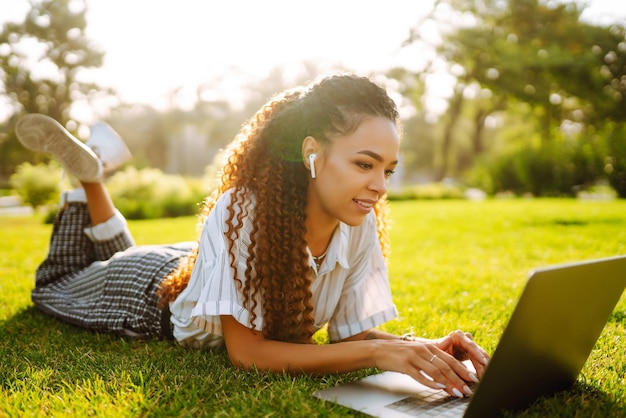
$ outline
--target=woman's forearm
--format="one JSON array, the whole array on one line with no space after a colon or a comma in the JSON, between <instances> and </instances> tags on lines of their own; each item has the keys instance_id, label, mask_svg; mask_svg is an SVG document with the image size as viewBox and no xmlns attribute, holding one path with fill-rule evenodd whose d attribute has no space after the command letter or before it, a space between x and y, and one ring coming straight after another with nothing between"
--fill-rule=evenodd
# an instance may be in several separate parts
<instances>
[{"instance_id":1,"label":"woman's forearm","mask_svg":"<svg viewBox=\"0 0 626 418\"><path fill-rule=\"evenodd\" d=\"M263 371L316 374L335 373L342 373L375 366L380 353L379 348L383 340L364 340L366 332L354 337L359 341L346 341L334 344L303 344L277 341L265 338L260 332L253 331L237 322L232 316L222 316L221 320L227 349L232 363L247 370L253 368Z\"/></svg>"},{"instance_id":2,"label":"woman's forearm","mask_svg":"<svg viewBox=\"0 0 626 418\"><path fill-rule=\"evenodd\" d=\"M253 367L263 371L314 374L343 373L369 367L375 367L379 341L373 340L350 341L333 344L318 345L314 344L300 344L275 341L265 339L252 345L240 346L228 350L232 363L247 370Z\"/></svg>"}]
</instances>

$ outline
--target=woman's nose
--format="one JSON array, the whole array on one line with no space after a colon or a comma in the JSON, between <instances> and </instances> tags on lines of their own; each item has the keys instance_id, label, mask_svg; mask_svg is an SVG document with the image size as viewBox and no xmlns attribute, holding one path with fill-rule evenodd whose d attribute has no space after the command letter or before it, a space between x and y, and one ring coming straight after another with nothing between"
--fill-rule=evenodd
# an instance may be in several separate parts
<instances>
[{"instance_id":1,"label":"woman's nose","mask_svg":"<svg viewBox=\"0 0 626 418\"><path fill-rule=\"evenodd\" d=\"M380 197L385 194L387 190L389 181L384 170L382 173L381 173L375 173L370 183L370 189L376 191Z\"/></svg>"}]
</instances>

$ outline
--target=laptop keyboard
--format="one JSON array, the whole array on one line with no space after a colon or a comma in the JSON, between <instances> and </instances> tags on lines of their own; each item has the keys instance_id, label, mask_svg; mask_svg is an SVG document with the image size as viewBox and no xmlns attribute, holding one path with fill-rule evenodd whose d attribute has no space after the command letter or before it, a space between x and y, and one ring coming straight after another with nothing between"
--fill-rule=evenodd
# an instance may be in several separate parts
<instances>
[{"instance_id":1,"label":"laptop keyboard","mask_svg":"<svg viewBox=\"0 0 626 418\"><path fill-rule=\"evenodd\" d=\"M390 404L385 407L413 416L420 417L458 417L462 416L469 402L469 398L455 398L443 391L424 390L416 394Z\"/></svg>"}]
</instances>

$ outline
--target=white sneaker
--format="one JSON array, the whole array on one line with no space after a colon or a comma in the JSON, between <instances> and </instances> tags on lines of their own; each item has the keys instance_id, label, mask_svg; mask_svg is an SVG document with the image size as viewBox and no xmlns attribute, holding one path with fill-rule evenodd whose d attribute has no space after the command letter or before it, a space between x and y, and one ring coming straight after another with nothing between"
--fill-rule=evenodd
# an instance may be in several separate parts
<instances>
[{"instance_id":1,"label":"white sneaker","mask_svg":"<svg viewBox=\"0 0 626 418\"><path fill-rule=\"evenodd\" d=\"M61 164L65 170L83 182L98 182L102 180L103 172L103 167L97 155L86 145L76 138L54 119L42 114L27 114L19 119L16 125L16 132L18 139L26 148L35 151L51 153Z\"/></svg>"},{"instance_id":2,"label":"white sneaker","mask_svg":"<svg viewBox=\"0 0 626 418\"><path fill-rule=\"evenodd\" d=\"M89 139L85 144L92 149L99 158L103 166L104 173L110 173L126 162L131 158L131 154L123 140L117 132L107 124L103 122L99 122L91 126L91 134Z\"/></svg>"}]
</instances>

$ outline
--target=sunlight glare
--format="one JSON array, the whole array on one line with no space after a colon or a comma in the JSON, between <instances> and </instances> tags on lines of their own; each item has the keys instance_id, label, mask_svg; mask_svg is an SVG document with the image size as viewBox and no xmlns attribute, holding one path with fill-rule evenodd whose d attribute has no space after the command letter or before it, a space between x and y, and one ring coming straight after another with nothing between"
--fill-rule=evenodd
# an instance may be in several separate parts
<instances>
[{"instance_id":1,"label":"sunlight glare","mask_svg":"<svg viewBox=\"0 0 626 418\"><path fill-rule=\"evenodd\" d=\"M240 104L250 92L242 91L242 86L255 79L264 79L274 68L281 67L287 80L296 79L305 62L313 63L322 70L340 67L365 74L382 73L392 67L401 67L418 74L425 69L426 62L434 61L435 73L427 77L426 106L434 116L445 112L454 81L433 51L415 46L400 47L408 39L411 28L417 29L420 37L435 45L442 40L436 21L426 18L436 4L435 16L443 17L454 12L449 6L430 0L389 0L384 3L358 0L318 0L312 7L303 8L301 3L287 0L232 0L227 2L154 0L86 0L87 25L86 34L106 54L101 68L80 70L79 80L115 88L123 102L148 104L158 109L176 106L188 109L198 100L217 100L226 98ZM50 61L42 58L44 51L29 44L19 43L27 58L18 64L31 66L37 78L54 76L56 70ZM625 13L616 13L611 0L591 0L582 15L587 19L607 23L604 19L616 19ZM0 24L9 21L22 22L30 6L28 0L6 0L0 4ZM80 114L104 115L107 107L116 104L110 100ZM86 5L82 0L72 0L67 4L71 13L80 13ZM42 26L50 25L50 17L42 16L37 23ZM0 103L0 117L12 111ZM68 36L73 39L80 35L78 30L70 29ZM464 24L472 24L471 19L464 15ZM0 46L0 54L6 54L6 46Z\"/></svg>"}]
</instances>

